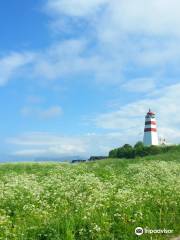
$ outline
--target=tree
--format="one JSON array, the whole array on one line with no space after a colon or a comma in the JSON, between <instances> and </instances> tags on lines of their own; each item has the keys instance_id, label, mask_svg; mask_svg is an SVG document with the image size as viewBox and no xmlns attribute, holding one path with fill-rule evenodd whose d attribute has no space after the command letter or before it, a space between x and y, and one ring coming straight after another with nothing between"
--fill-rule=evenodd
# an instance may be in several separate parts
<instances>
[{"instance_id":1,"label":"tree","mask_svg":"<svg viewBox=\"0 0 180 240\"><path fill-rule=\"evenodd\" d=\"M117 158L118 156L118 149L114 149L109 152L109 157L112 158Z\"/></svg>"},{"instance_id":2,"label":"tree","mask_svg":"<svg viewBox=\"0 0 180 240\"><path fill-rule=\"evenodd\" d=\"M132 146L128 144L126 144L121 148L122 154L123 152L123 157L128 158L133 158L134 156L134 150Z\"/></svg>"},{"instance_id":3,"label":"tree","mask_svg":"<svg viewBox=\"0 0 180 240\"><path fill-rule=\"evenodd\" d=\"M144 146L143 142L142 141L138 141L134 146L134 148L143 148Z\"/></svg>"},{"instance_id":4,"label":"tree","mask_svg":"<svg viewBox=\"0 0 180 240\"><path fill-rule=\"evenodd\" d=\"M134 148L135 156L135 157L138 156L142 156L140 157L145 156L145 150L144 152L145 148L143 142L139 141L135 144Z\"/></svg>"}]
</instances>

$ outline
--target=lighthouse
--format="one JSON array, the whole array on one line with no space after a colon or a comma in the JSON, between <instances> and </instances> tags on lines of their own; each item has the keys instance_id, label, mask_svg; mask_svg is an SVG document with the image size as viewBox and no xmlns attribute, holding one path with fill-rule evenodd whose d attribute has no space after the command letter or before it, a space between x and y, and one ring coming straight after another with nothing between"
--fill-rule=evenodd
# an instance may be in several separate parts
<instances>
[{"instance_id":1,"label":"lighthouse","mask_svg":"<svg viewBox=\"0 0 180 240\"><path fill-rule=\"evenodd\" d=\"M145 117L145 121L144 136L143 142L145 146L158 145L159 145L158 141L157 126L155 115L156 114L149 109L149 111L146 115Z\"/></svg>"}]
</instances>

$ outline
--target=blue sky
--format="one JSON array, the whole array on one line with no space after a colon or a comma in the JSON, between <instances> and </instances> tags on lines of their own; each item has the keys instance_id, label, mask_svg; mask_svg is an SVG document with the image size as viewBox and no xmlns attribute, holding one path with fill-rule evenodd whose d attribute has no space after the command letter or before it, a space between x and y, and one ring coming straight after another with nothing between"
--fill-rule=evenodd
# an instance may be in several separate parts
<instances>
[{"instance_id":1,"label":"blue sky","mask_svg":"<svg viewBox=\"0 0 180 240\"><path fill-rule=\"evenodd\" d=\"M7 0L0 3L0 118L0 150L1 158L34 158L42 156L50 156L55 157L69 155L88 156L92 154L106 154L112 147L116 147L127 142L132 143L142 139L144 120L144 116L150 106L157 114L159 136L164 136L170 144L180 142L180 117L179 108L180 86L179 77L180 49L179 45L180 35L180 17L178 11L180 4L178 0L153 0L147 3L142 0L93 0L89 1L79 0L33 0L29 1L17 0L13 1Z\"/></svg>"}]
</instances>

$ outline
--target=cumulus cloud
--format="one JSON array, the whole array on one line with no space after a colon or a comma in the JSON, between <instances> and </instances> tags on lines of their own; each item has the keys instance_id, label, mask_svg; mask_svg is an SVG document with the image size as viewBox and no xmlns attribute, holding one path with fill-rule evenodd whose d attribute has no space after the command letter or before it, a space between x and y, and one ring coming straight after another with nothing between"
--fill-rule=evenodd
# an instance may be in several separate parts
<instances>
[{"instance_id":1,"label":"cumulus cloud","mask_svg":"<svg viewBox=\"0 0 180 240\"><path fill-rule=\"evenodd\" d=\"M2 86L6 84L13 76L17 74L17 72L25 66L33 61L34 61L34 54L32 53L18 53L14 52L4 57L0 58L0 86Z\"/></svg>"},{"instance_id":2,"label":"cumulus cloud","mask_svg":"<svg viewBox=\"0 0 180 240\"><path fill-rule=\"evenodd\" d=\"M156 80L152 78L136 78L138 79L133 79L129 81L123 85L121 86L128 91L133 92L149 92L155 89L156 85Z\"/></svg>"},{"instance_id":3,"label":"cumulus cloud","mask_svg":"<svg viewBox=\"0 0 180 240\"><path fill-rule=\"evenodd\" d=\"M89 1L79 0L47 0L45 8L48 13L51 17L51 21L57 29L56 41L46 48L39 51L34 59L32 54L13 53L0 60L0 85L4 84L17 73L23 67L29 64L32 65L29 73L33 73L35 79L51 80L72 79L81 79L86 80L86 76L90 76L97 81L114 83L125 91L143 93L140 100L126 104L117 110L109 113L100 114L93 121L98 128L110 131L110 133L99 135L98 134L79 137L62 138L61 136L47 136L47 142L44 142L44 146L51 141L53 146L49 146L47 150L43 147L36 149L35 145L40 145L45 140L39 137L44 134L33 135L31 144L29 144L29 138L21 140L21 147L25 142L29 149L19 149L20 153L39 151L60 152L66 151L81 152L86 153L92 151L101 152L106 150L114 144L127 142L133 142L142 138L144 123L144 115L150 106L157 112L159 132L170 140L176 142L180 136L180 131L179 127L180 117L178 109L180 86L174 82L179 82L179 72L180 50L179 44L180 36L180 15L178 11L180 4L179 0L153 0L149 1L139 0L93 0ZM25 116L35 115L42 118L48 118L57 116L61 114L62 110L58 107L46 109L41 109L25 107L22 111ZM62 32L67 34L63 35L63 41L61 36ZM15 140L19 141L23 138L20 137ZM145 94L151 91L151 94Z\"/></svg>"},{"instance_id":4,"label":"cumulus cloud","mask_svg":"<svg viewBox=\"0 0 180 240\"><path fill-rule=\"evenodd\" d=\"M177 84L166 87L159 90L155 90L147 97L142 100L139 100L129 104L127 104L120 108L119 110L108 113L101 114L97 116L95 120L95 124L99 127L106 129L112 129L120 131L127 137L130 139L134 136L138 137L138 134L143 133L144 121L144 116L150 107L153 111L157 112L158 125L159 135L167 138L169 142L178 142L180 135L180 128L179 124L180 120L179 104L180 92L180 84Z\"/></svg>"},{"instance_id":5,"label":"cumulus cloud","mask_svg":"<svg viewBox=\"0 0 180 240\"><path fill-rule=\"evenodd\" d=\"M7 143L17 150L13 154L17 156L30 156L34 157L41 156L71 156L78 155L87 157L91 155L106 155L111 149L127 143L133 144L138 141L143 139L145 115L149 108L156 112L158 127L158 131L159 137L165 137L168 143L178 143L180 136L180 129L179 125L180 119L180 114L178 105L180 96L180 84L175 84L159 90L155 90L147 97L142 100L139 100L125 105L118 109L118 110L107 113L99 114L90 121L90 124L95 124L99 129L104 130L99 133L89 133L78 136L63 136L59 133L55 134L53 133L37 132L25 133L25 134L7 139Z\"/></svg>"},{"instance_id":6,"label":"cumulus cloud","mask_svg":"<svg viewBox=\"0 0 180 240\"><path fill-rule=\"evenodd\" d=\"M8 139L8 143L14 145L20 149L14 152L15 155L28 156L36 156L34 157L41 156L59 156L68 155L81 154L85 153L85 149L86 147L84 143L81 139L75 139L57 135L55 134L39 132L32 132L34 133L29 133L13 138Z\"/></svg>"},{"instance_id":7,"label":"cumulus cloud","mask_svg":"<svg viewBox=\"0 0 180 240\"><path fill-rule=\"evenodd\" d=\"M54 157L58 156L63 157L61 156L66 156L70 157L71 156L75 156L76 154L80 155L85 154L84 148L83 147L78 145L79 144L64 143L60 143L56 146L49 146L48 148L42 147L38 149L36 146L31 146L35 148L30 149L26 149L18 150L12 153L12 154L16 156L29 157L45 157L43 156L50 157Z\"/></svg>"},{"instance_id":8,"label":"cumulus cloud","mask_svg":"<svg viewBox=\"0 0 180 240\"><path fill-rule=\"evenodd\" d=\"M140 35L141 37L150 36L148 37L154 36L179 37L180 33L179 27L180 19L178 9L180 6L179 0L154 0L146 2L142 0L132 1L134 0L94 0L90 1L76 0L57 0L53 1L47 0L46 6L46 10L53 18L53 22L59 18L61 19L66 16L66 20L68 17L72 20L68 23L77 25L77 21L80 17L81 22L86 21L92 26L94 23L94 29L98 35L100 39L121 40L124 35L130 35L131 38L133 33L135 36ZM98 21L94 21L95 18Z\"/></svg>"},{"instance_id":9,"label":"cumulus cloud","mask_svg":"<svg viewBox=\"0 0 180 240\"><path fill-rule=\"evenodd\" d=\"M8 144L10 144L16 148L16 151L14 151L13 155L22 156L30 156L34 157L41 156L70 156L79 155L87 157L92 154L107 154L109 150L109 147L113 146L116 142L117 144L117 139L119 135L114 136L109 133L107 136L99 134L85 134L81 136L62 136L61 134L57 134L41 132L31 132L33 133L28 133L15 137L7 139Z\"/></svg>"},{"instance_id":10,"label":"cumulus cloud","mask_svg":"<svg viewBox=\"0 0 180 240\"><path fill-rule=\"evenodd\" d=\"M157 35L179 35L180 31L178 27L180 23L179 9L180 5L179 0L153 0L146 2L142 0L97 0L86 1L80 0L47 0L46 9L51 15L55 15L55 17L61 17L62 14L73 17L87 18L91 22L92 20L89 16L99 13L98 9L103 9L99 18L100 24L102 21L106 24L106 28L101 30L115 30L119 31L119 35L123 32L132 33L142 33L150 35L154 34Z\"/></svg>"},{"instance_id":11,"label":"cumulus cloud","mask_svg":"<svg viewBox=\"0 0 180 240\"><path fill-rule=\"evenodd\" d=\"M79 72L82 72L86 66L85 65L85 60L80 56L82 55L85 48L85 42L82 40L68 40L58 43L54 44L49 48L46 50L45 54L42 53L37 60L35 67L35 72L36 74L44 77L45 78L51 79L55 79L59 77L63 77L63 76L75 74Z\"/></svg>"},{"instance_id":12,"label":"cumulus cloud","mask_svg":"<svg viewBox=\"0 0 180 240\"><path fill-rule=\"evenodd\" d=\"M109 6L108 5L107 13L109 17L106 23L110 23L107 25L107 29L112 29L112 26L116 26L120 30L124 32L132 34L133 33L137 34L160 35L172 36L171 35L179 36L180 32L178 26L180 22L180 19L178 11L178 7L180 7L180 4L178 0L154 0L146 2L142 0L132 1L134 0L113 0L108 2Z\"/></svg>"},{"instance_id":13,"label":"cumulus cloud","mask_svg":"<svg viewBox=\"0 0 180 240\"><path fill-rule=\"evenodd\" d=\"M179 45L180 31L179 29L180 17L177 9L180 4L177 0L153 0L145 3L143 0L132 1L134 0L93 0L89 1L77 0L47 0L45 6L46 12L52 17L50 22L55 23L61 22L57 32L62 33L62 22L68 22L63 31L64 36L68 33L68 37L63 40L57 35L56 41L46 48L37 53L30 70L34 78L54 80L55 79L59 81L64 78L70 78L85 74L98 81L120 83L129 81L129 74L134 75L135 79L143 77L149 80L149 87L153 84L151 79L157 71L162 73L162 78L166 79L166 75L179 74L178 64L180 60L180 49ZM1 84L3 84L17 73L20 67L29 64L31 57L24 54L16 53L15 56L8 56L1 62L2 76ZM71 35L68 31L72 31Z\"/></svg>"},{"instance_id":14,"label":"cumulus cloud","mask_svg":"<svg viewBox=\"0 0 180 240\"><path fill-rule=\"evenodd\" d=\"M90 51L88 47L83 50L83 55L78 53L84 63L86 70L90 70L92 73L96 73L96 79L101 78L111 81L116 76L121 82L122 76L118 78L119 75L123 75L124 79L127 81L126 73L129 71L133 73L138 70L140 72L148 69L152 72L157 71L164 71L166 73L167 64L175 65L178 70L179 55L180 51L179 44L180 31L179 29L180 17L177 9L180 4L178 0L154 0L146 2L142 0L132 1L134 0L95 0L91 1L73 0L58 0L54 1L47 1L46 9L50 14L54 16L53 21L60 19L70 19L66 28L68 30L72 26L72 33L78 26L77 22L79 18L81 22L87 25L82 27L90 30L83 32L83 36L86 41L94 44L95 48L91 48L91 58L83 57ZM98 71L96 67L92 67L92 63L95 66L100 66L101 72L106 72L102 76ZM82 38L81 30L74 35ZM77 58L75 69L77 69L79 58ZM57 30L61 33L61 28Z\"/></svg>"},{"instance_id":15,"label":"cumulus cloud","mask_svg":"<svg viewBox=\"0 0 180 240\"><path fill-rule=\"evenodd\" d=\"M63 13L68 15L81 17L85 16L86 17L90 14L94 14L102 5L108 2L108 0L93 0L89 1L77 0L53 0L55 1L48 0L46 5L46 9L49 11L57 14L60 15Z\"/></svg>"},{"instance_id":16,"label":"cumulus cloud","mask_svg":"<svg viewBox=\"0 0 180 240\"><path fill-rule=\"evenodd\" d=\"M43 53L39 55L37 59L36 57L36 62L34 68L34 74L39 77L50 80L60 80L64 78L69 78L83 76L85 81L87 76L91 75L94 80L106 82L116 83L121 81L121 67L118 59L117 58L112 61L100 54L95 51L91 52L90 47L91 49L90 42L87 40L82 38L82 39L67 40L54 44ZM113 78L113 74L117 76Z\"/></svg>"}]
</instances>

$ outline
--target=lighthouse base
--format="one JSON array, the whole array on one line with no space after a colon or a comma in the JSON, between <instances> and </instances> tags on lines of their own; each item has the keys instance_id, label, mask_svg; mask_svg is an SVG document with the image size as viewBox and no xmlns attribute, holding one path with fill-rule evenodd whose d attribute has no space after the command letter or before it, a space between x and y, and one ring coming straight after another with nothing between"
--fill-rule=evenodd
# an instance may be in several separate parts
<instances>
[{"instance_id":1,"label":"lighthouse base","mask_svg":"<svg viewBox=\"0 0 180 240\"><path fill-rule=\"evenodd\" d=\"M144 136L143 142L145 146L158 145L159 145L158 141L158 137L157 132L146 132L145 131Z\"/></svg>"}]
</instances>

